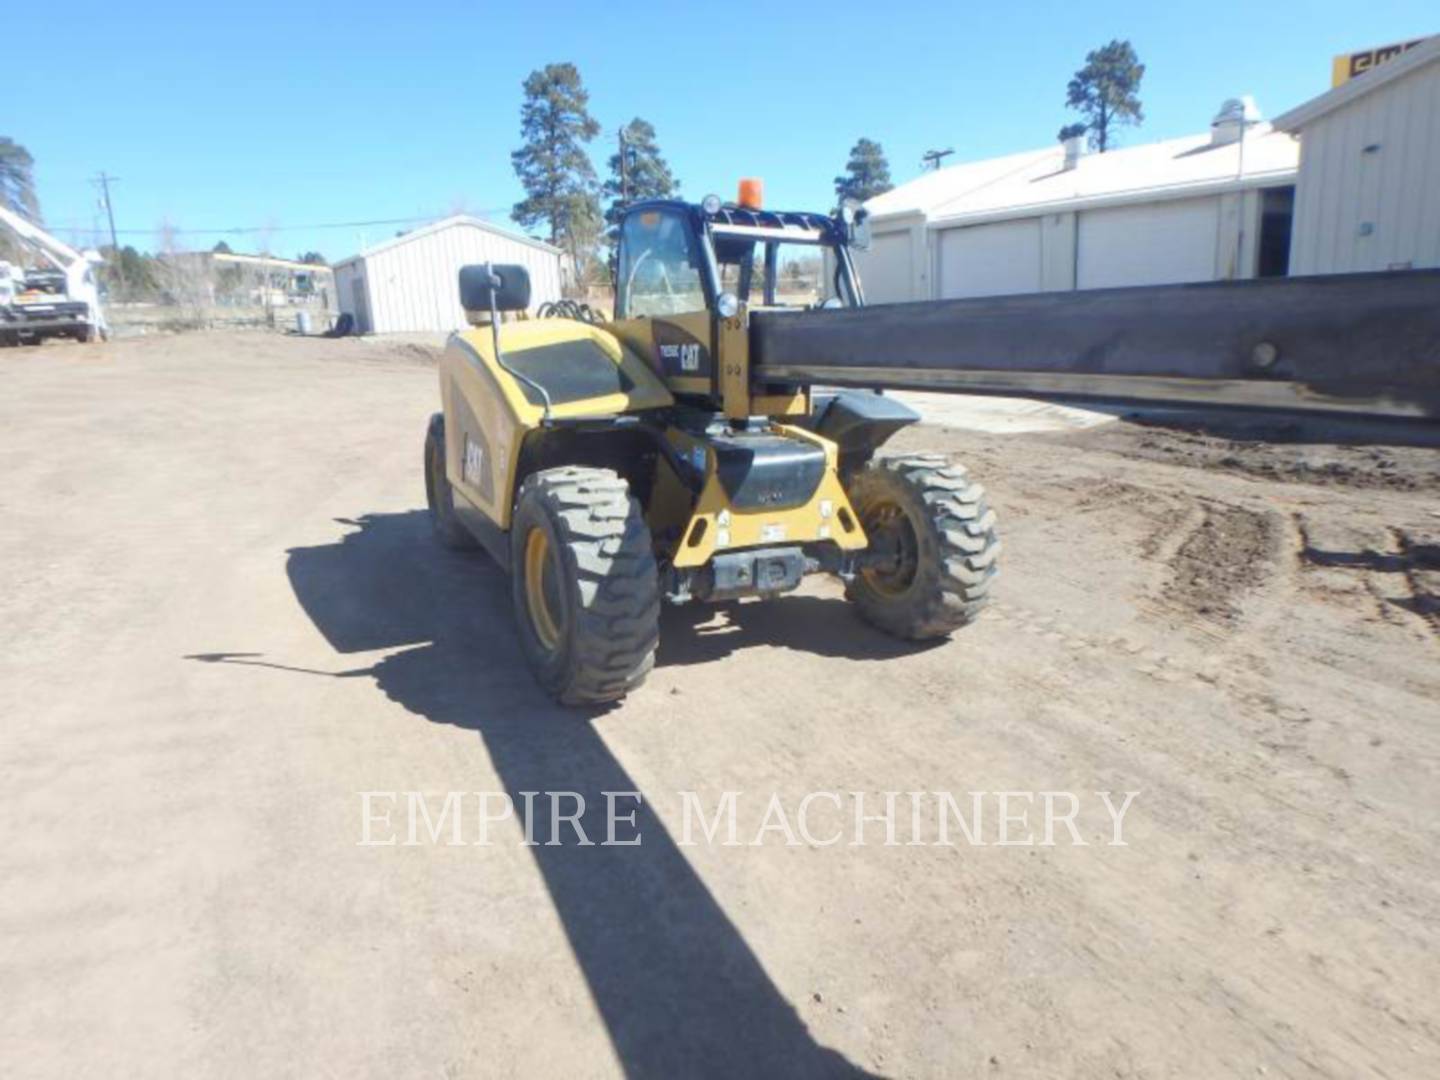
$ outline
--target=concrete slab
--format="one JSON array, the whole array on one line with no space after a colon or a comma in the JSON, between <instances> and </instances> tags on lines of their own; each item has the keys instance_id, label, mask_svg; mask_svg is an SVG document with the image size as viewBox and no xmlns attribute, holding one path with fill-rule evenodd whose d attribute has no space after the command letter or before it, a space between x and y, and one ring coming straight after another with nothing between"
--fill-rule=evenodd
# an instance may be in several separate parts
<instances>
[{"instance_id":1,"label":"concrete slab","mask_svg":"<svg viewBox=\"0 0 1440 1080\"><path fill-rule=\"evenodd\" d=\"M892 396L916 409L927 423L964 430L1003 434L1010 434L1081 430L1109 423L1117 418L1114 413L1053 403L1013 398L921 392L895 392Z\"/></svg>"}]
</instances>

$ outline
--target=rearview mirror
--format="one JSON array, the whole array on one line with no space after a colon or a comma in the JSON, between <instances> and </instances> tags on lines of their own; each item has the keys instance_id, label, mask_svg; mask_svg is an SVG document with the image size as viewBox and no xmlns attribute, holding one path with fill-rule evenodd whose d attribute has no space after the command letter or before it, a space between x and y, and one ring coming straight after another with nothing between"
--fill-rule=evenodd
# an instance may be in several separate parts
<instances>
[{"instance_id":1,"label":"rearview mirror","mask_svg":"<svg viewBox=\"0 0 1440 1080\"><path fill-rule=\"evenodd\" d=\"M459 272L459 288L462 307L468 312L489 312L492 306L498 311L518 311L528 309L532 295L528 271L524 266L508 264L477 264L462 267Z\"/></svg>"}]
</instances>

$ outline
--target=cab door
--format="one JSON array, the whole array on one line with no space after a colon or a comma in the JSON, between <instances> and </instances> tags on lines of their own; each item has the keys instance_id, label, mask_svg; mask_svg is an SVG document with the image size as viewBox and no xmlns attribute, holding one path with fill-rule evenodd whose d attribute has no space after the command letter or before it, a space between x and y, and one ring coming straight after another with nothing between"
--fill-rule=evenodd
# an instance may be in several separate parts
<instances>
[{"instance_id":1,"label":"cab door","mask_svg":"<svg viewBox=\"0 0 1440 1080\"><path fill-rule=\"evenodd\" d=\"M715 388L715 329L711 311L708 266L705 249L690 215L679 209L661 208L633 210L625 219L621 231L616 284L616 318L610 329L640 356L646 359L674 393L712 395Z\"/></svg>"}]
</instances>

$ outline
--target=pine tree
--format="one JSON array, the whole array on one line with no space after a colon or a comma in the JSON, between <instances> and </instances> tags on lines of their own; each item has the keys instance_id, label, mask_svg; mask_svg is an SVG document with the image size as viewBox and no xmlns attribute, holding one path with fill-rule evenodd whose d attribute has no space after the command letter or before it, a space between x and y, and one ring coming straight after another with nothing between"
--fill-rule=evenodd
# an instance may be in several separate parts
<instances>
[{"instance_id":1,"label":"pine tree","mask_svg":"<svg viewBox=\"0 0 1440 1080\"><path fill-rule=\"evenodd\" d=\"M33 158L25 148L9 137L0 136L0 204L36 223L41 221L38 200L35 193L33 175Z\"/></svg>"},{"instance_id":2,"label":"pine tree","mask_svg":"<svg viewBox=\"0 0 1440 1080\"><path fill-rule=\"evenodd\" d=\"M612 244L626 208L632 202L647 199L673 197L681 185L674 177L655 140L655 130L649 122L637 117L623 129L623 147L628 159L623 164L620 151L611 155L608 162L610 174L603 187L604 196L610 201L604 215Z\"/></svg>"},{"instance_id":3,"label":"pine tree","mask_svg":"<svg viewBox=\"0 0 1440 1080\"><path fill-rule=\"evenodd\" d=\"M570 252L578 275L583 279L594 257L593 249L601 224L595 171L584 147L599 131L599 125L588 113L588 96L575 65L561 62L533 72L523 83L525 98L521 109L523 146L512 154L512 163L528 197L513 207L512 218L523 227L547 226L550 242Z\"/></svg>"},{"instance_id":4,"label":"pine tree","mask_svg":"<svg viewBox=\"0 0 1440 1080\"><path fill-rule=\"evenodd\" d=\"M1113 128L1120 125L1137 124L1143 122L1143 112L1138 93L1145 70L1129 41L1113 40L1108 44L1087 54L1085 66L1070 80L1067 90L1067 106L1080 112L1085 119L1084 130L1089 130L1091 147L1102 153L1109 149L1113 140ZM1067 125L1066 130L1074 132L1074 125Z\"/></svg>"},{"instance_id":5,"label":"pine tree","mask_svg":"<svg viewBox=\"0 0 1440 1080\"><path fill-rule=\"evenodd\" d=\"M835 178L834 182L837 200L853 198L862 202L892 189L888 162L880 144L867 138L860 138L852 148L845 168L848 175Z\"/></svg>"},{"instance_id":6,"label":"pine tree","mask_svg":"<svg viewBox=\"0 0 1440 1080\"><path fill-rule=\"evenodd\" d=\"M108 291L112 300L152 299L156 294L156 275L153 260L128 244L117 251L107 245L98 249L104 261L98 270L99 280Z\"/></svg>"}]
</instances>

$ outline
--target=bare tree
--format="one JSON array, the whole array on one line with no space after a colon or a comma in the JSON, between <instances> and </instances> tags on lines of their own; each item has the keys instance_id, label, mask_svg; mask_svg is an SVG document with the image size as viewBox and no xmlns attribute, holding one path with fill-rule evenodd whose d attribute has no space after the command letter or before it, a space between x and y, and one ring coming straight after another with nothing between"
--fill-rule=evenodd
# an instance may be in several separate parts
<instances>
[{"instance_id":1,"label":"bare tree","mask_svg":"<svg viewBox=\"0 0 1440 1080\"><path fill-rule=\"evenodd\" d=\"M194 252L184 247L179 229L166 218L157 230L157 252L153 264L155 281L163 302L176 310L170 325L176 329L198 329L208 325L215 290L210 260L206 254Z\"/></svg>"}]
</instances>

